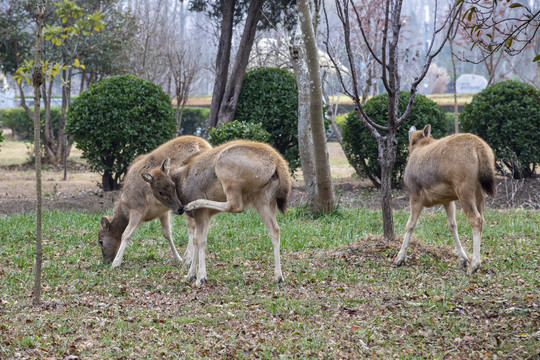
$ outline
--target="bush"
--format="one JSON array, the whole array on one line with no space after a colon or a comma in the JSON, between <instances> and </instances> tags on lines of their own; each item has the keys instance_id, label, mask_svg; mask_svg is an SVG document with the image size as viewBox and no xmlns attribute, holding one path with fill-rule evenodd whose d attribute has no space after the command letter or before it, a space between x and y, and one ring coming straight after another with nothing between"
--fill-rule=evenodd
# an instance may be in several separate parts
<instances>
[{"instance_id":1,"label":"bush","mask_svg":"<svg viewBox=\"0 0 540 360\"><path fill-rule=\"evenodd\" d=\"M284 69L276 68L257 68L246 73L239 98L235 118L238 122L260 123L271 136L270 144L280 152L289 163L289 167L292 173L300 166L299 153L297 136L298 132L298 103L297 86L294 74Z\"/></svg>"},{"instance_id":2,"label":"bush","mask_svg":"<svg viewBox=\"0 0 540 360\"><path fill-rule=\"evenodd\" d=\"M138 155L149 152L164 142L172 138L176 130L176 124L175 115L170 100L160 87L150 82L132 75L122 75L109 78L93 84L85 91L70 105L67 115L67 132L73 136L78 148L82 150L82 155L88 162L92 170L103 174L103 187L105 191L117 189L121 178L126 172L129 165Z\"/></svg>"},{"instance_id":3,"label":"bush","mask_svg":"<svg viewBox=\"0 0 540 360\"><path fill-rule=\"evenodd\" d=\"M205 129L210 110L209 108L193 107L186 107L183 112L182 119L182 125L180 131L180 135L199 135L201 131Z\"/></svg>"},{"instance_id":4,"label":"bush","mask_svg":"<svg viewBox=\"0 0 540 360\"><path fill-rule=\"evenodd\" d=\"M271 136L263 127L261 123L250 123L235 121L226 123L217 128L212 129L209 133L208 141L215 146L219 145L223 143L237 139L241 139L252 140L261 142L270 143Z\"/></svg>"},{"instance_id":5,"label":"bush","mask_svg":"<svg viewBox=\"0 0 540 360\"><path fill-rule=\"evenodd\" d=\"M401 186L408 155L408 131L412 125L421 130L426 124L431 124L431 132L435 138L445 136L448 132L448 125L445 113L441 107L433 101L422 95L416 95L413 110L397 132L397 153L392 175L392 185L396 187ZM375 186L379 186L381 173L378 157L378 146L376 141L369 131L359 120L356 112L352 111L348 115L343 130L343 148L350 164L359 172L359 176L369 178ZM388 117L388 93L373 97L365 103L364 109L367 115L378 124L386 125ZM401 91L399 97L398 112L400 116L405 111L409 96L409 92Z\"/></svg>"},{"instance_id":6,"label":"bush","mask_svg":"<svg viewBox=\"0 0 540 360\"><path fill-rule=\"evenodd\" d=\"M535 176L535 167L540 161L540 138L537 134L540 127L540 92L530 85L515 81L505 81L490 86L475 95L470 103L465 106L460 116L460 122L464 131L474 133L484 139L492 148L497 159L503 162L513 173L516 178Z\"/></svg>"},{"instance_id":7,"label":"bush","mask_svg":"<svg viewBox=\"0 0 540 360\"><path fill-rule=\"evenodd\" d=\"M23 108L9 108L7 109L0 109L0 122L3 126L11 129L13 133L13 136L20 140L33 140L33 119L31 119ZM57 107L51 107L50 112L51 120L53 127L53 131L56 137L58 136L59 121L61 116L61 109L58 105ZM45 111L42 106L40 109L41 119L45 119Z\"/></svg>"}]
</instances>

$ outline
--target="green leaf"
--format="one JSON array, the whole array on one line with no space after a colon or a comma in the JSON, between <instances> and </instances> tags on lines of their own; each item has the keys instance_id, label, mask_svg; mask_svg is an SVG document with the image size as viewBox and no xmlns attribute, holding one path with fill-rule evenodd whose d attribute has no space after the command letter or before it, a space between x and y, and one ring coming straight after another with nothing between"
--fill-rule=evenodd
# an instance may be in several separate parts
<instances>
[{"instance_id":1,"label":"green leaf","mask_svg":"<svg viewBox=\"0 0 540 360\"><path fill-rule=\"evenodd\" d=\"M534 57L532 62L535 62L540 60L540 54L538 55L537 55Z\"/></svg>"},{"instance_id":2,"label":"green leaf","mask_svg":"<svg viewBox=\"0 0 540 360\"><path fill-rule=\"evenodd\" d=\"M510 5L509 4L509 8L514 8L523 7L523 5L519 3L514 3Z\"/></svg>"}]
</instances>

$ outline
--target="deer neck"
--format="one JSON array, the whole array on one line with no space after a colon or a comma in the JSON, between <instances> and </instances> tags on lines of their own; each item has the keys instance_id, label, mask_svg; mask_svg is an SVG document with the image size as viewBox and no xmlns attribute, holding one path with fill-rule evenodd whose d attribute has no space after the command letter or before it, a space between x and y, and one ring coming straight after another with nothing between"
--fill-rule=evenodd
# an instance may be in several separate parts
<instances>
[{"instance_id":1,"label":"deer neck","mask_svg":"<svg viewBox=\"0 0 540 360\"><path fill-rule=\"evenodd\" d=\"M121 209L117 209L111 219L110 224L110 230L112 234L117 235L120 237L126 229L129 222L129 214L125 214L127 213Z\"/></svg>"}]
</instances>

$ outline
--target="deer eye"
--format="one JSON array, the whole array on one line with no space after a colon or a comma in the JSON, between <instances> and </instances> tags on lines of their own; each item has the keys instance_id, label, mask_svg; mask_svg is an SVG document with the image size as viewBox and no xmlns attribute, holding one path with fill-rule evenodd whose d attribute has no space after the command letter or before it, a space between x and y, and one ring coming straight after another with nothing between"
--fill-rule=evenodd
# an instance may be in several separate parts
<instances>
[{"instance_id":1,"label":"deer eye","mask_svg":"<svg viewBox=\"0 0 540 360\"><path fill-rule=\"evenodd\" d=\"M160 196L164 196L165 194L164 193L160 191L159 194Z\"/></svg>"}]
</instances>

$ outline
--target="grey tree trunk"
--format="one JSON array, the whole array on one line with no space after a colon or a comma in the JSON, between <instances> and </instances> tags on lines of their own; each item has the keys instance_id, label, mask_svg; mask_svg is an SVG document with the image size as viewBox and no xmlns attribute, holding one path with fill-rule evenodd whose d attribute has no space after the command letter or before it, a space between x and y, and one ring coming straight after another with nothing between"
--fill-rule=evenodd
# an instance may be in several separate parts
<instances>
[{"instance_id":1,"label":"grey tree trunk","mask_svg":"<svg viewBox=\"0 0 540 360\"><path fill-rule=\"evenodd\" d=\"M323 212L332 210L335 206L334 192L329 163L324 122L323 114L322 93L322 88L319 64L318 51L309 8L308 4L308 0L298 0L297 4L298 8L299 16L307 58L307 62L310 84L309 83L310 99L310 113L314 147L314 155L317 185L317 198L315 204L315 208Z\"/></svg>"},{"instance_id":2,"label":"grey tree trunk","mask_svg":"<svg viewBox=\"0 0 540 360\"><path fill-rule=\"evenodd\" d=\"M228 72L230 61L230 55L232 43L233 25L235 0L223 0L223 17L221 27L221 34L216 61L216 74L209 117L206 129L204 133L204 137L208 137L208 133L210 129L216 127L218 120L218 116L222 100L225 92L228 76Z\"/></svg>"},{"instance_id":3,"label":"grey tree trunk","mask_svg":"<svg viewBox=\"0 0 540 360\"><path fill-rule=\"evenodd\" d=\"M41 284L42 262L43 255L42 248L42 193L41 170L40 135L40 88L43 81L43 76L41 66L42 36L42 31L44 20L45 6L45 2L41 1L37 1L35 7L35 13L37 21L34 66L33 78L34 94L34 115L33 119L34 125L35 166L36 176L36 247L35 270L35 274L33 292L33 305L36 306L40 305L41 299Z\"/></svg>"},{"instance_id":4,"label":"grey tree trunk","mask_svg":"<svg viewBox=\"0 0 540 360\"><path fill-rule=\"evenodd\" d=\"M231 75L227 81L227 85L220 106L218 116L218 123L226 123L234 120L238 100L247 66L249 61L249 57L255 38L257 24L262 15L261 10L265 0L252 0L249 8L243 33L240 43L234 66Z\"/></svg>"},{"instance_id":5,"label":"grey tree trunk","mask_svg":"<svg viewBox=\"0 0 540 360\"><path fill-rule=\"evenodd\" d=\"M305 195L302 201L305 204L312 204L316 198L317 194L313 140L310 117L309 82L309 77L307 65L307 59L301 36L301 30L299 24L293 37L290 49L292 63L296 78L298 90L298 136L299 152L304 181L305 191Z\"/></svg>"}]
</instances>

